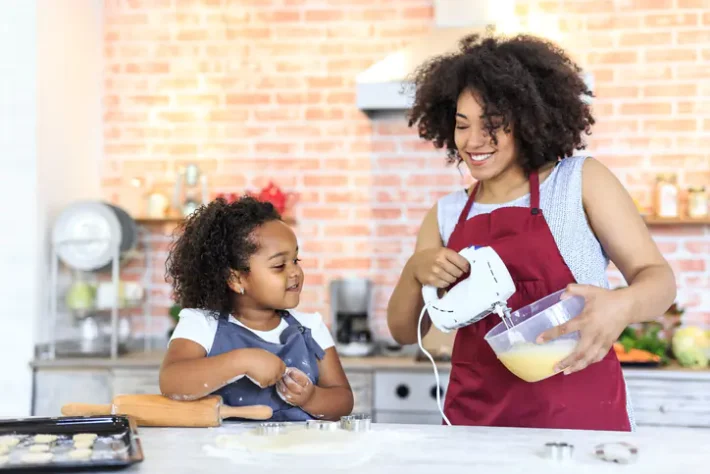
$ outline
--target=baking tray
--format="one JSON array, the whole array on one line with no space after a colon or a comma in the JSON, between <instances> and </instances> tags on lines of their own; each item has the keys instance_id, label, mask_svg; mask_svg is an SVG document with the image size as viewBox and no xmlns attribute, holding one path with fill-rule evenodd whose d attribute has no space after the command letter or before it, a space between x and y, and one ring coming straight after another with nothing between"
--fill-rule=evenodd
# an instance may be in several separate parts
<instances>
[{"instance_id":1,"label":"baking tray","mask_svg":"<svg viewBox=\"0 0 710 474\"><path fill-rule=\"evenodd\" d=\"M105 469L120 469L143 461L143 453L135 422L127 416L108 416L67 417L7 419L0 420L0 444L5 444L9 437L18 444L8 447L7 457L0 466L0 473L9 472L74 472L86 470ZM91 455L89 459L83 460L74 459L68 454L75 449L73 435L85 433L95 434L96 438L91 446ZM31 446L39 444L47 445L44 449L52 455L50 460L40 461L30 461L21 459L29 454ZM54 435L57 439L49 443L36 441L34 436L41 434Z\"/></svg>"}]
</instances>

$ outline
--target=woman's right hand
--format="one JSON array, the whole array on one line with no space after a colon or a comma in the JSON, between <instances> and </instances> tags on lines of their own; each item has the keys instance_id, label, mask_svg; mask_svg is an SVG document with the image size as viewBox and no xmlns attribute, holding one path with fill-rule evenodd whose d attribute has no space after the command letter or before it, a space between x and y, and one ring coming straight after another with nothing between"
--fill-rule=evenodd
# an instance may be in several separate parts
<instances>
[{"instance_id":1,"label":"woman's right hand","mask_svg":"<svg viewBox=\"0 0 710 474\"><path fill-rule=\"evenodd\" d=\"M426 285L433 286L437 288L446 288L456 281L460 277L470 270L469 262L457 252L451 249L444 247L428 248L414 253L410 258L407 264L410 268L414 277L422 286Z\"/></svg>"},{"instance_id":2,"label":"woman's right hand","mask_svg":"<svg viewBox=\"0 0 710 474\"><path fill-rule=\"evenodd\" d=\"M263 349L254 348L242 349L247 352L244 354L247 358L246 365L247 369L245 375L260 387L263 388L273 386L282 378L286 371L286 365L279 357Z\"/></svg>"}]
</instances>

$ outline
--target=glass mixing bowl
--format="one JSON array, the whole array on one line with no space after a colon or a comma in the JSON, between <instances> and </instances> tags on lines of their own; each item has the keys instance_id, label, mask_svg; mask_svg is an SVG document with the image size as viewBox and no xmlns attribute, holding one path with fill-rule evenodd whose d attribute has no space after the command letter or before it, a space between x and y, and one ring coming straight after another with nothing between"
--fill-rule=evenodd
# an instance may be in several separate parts
<instances>
[{"instance_id":1,"label":"glass mixing bowl","mask_svg":"<svg viewBox=\"0 0 710 474\"><path fill-rule=\"evenodd\" d=\"M509 329L504 322L498 324L486 334L485 339L506 368L521 379L530 382L536 382L557 374L554 370L554 365L572 353L579 339L579 332L567 334L543 344L535 343L538 336L545 331L569 321L581 313L584 307L584 299L577 296L570 297L563 300L559 299L565 290L560 290L516 311L511 313L510 320L512 325Z\"/></svg>"}]
</instances>

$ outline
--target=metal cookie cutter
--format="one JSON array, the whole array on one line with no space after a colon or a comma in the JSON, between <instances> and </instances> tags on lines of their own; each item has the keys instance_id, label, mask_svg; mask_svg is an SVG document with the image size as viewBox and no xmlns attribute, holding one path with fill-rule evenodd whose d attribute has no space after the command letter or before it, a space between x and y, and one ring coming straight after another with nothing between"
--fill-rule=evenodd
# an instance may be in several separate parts
<instances>
[{"instance_id":1,"label":"metal cookie cutter","mask_svg":"<svg viewBox=\"0 0 710 474\"><path fill-rule=\"evenodd\" d=\"M615 442L613 443L606 443L600 444L595 447L595 454L600 460L622 464L629 464L635 462L638 457L638 448L629 443L623 442Z\"/></svg>"},{"instance_id":2,"label":"metal cookie cutter","mask_svg":"<svg viewBox=\"0 0 710 474\"><path fill-rule=\"evenodd\" d=\"M306 428L311 430L330 431L335 431L340 428L338 423L333 421L321 420L306 420Z\"/></svg>"},{"instance_id":3,"label":"metal cookie cutter","mask_svg":"<svg viewBox=\"0 0 710 474\"><path fill-rule=\"evenodd\" d=\"M286 426L286 423L274 422L266 422L264 423L260 423L257 428L257 433L260 435L274 435L279 434L283 431Z\"/></svg>"},{"instance_id":4,"label":"metal cookie cutter","mask_svg":"<svg viewBox=\"0 0 710 474\"><path fill-rule=\"evenodd\" d=\"M369 431L371 426L371 417L366 414L352 414L354 415L344 416L340 418L340 428L350 431Z\"/></svg>"},{"instance_id":5,"label":"metal cookie cutter","mask_svg":"<svg viewBox=\"0 0 710 474\"><path fill-rule=\"evenodd\" d=\"M571 459L574 451L574 447L572 444L564 443L550 442L545 444L545 449L544 454L546 458L557 461L562 461L566 460Z\"/></svg>"}]
</instances>

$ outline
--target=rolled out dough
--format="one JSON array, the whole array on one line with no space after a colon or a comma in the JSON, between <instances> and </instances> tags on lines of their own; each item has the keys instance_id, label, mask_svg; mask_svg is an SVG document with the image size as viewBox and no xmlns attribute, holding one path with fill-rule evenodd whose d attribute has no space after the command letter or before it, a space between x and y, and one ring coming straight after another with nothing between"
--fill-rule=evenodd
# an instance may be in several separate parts
<instances>
[{"instance_id":1,"label":"rolled out dough","mask_svg":"<svg viewBox=\"0 0 710 474\"><path fill-rule=\"evenodd\" d=\"M34 442L40 444L45 444L50 443L56 440L57 439L57 435L49 434L38 434L34 436Z\"/></svg>"},{"instance_id":2,"label":"rolled out dough","mask_svg":"<svg viewBox=\"0 0 710 474\"><path fill-rule=\"evenodd\" d=\"M9 457L8 456L0 455L0 466L1 466L7 463L9 459Z\"/></svg>"},{"instance_id":3,"label":"rolled out dough","mask_svg":"<svg viewBox=\"0 0 710 474\"><path fill-rule=\"evenodd\" d=\"M68 455L71 459L76 460L87 460L91 458L93 450L86 448L80 449L75 449L69 452Z\"/></svg>"},{"instance_id":4,"label":"rolled out dough","mask_svg":"<svg viewBox=\"0 0 710 474\"><path fill-rule=\"evenodd\" d=\"M94 440L90 439L75 439L73 444L75 448L79 449L83 449L90 448L94 445Z\"/></svg>"},{"instance_id":5,"label":"rolled out dough","mask_svg":"<svg viewBox=\"0 0 710 474\"><path fill-rule=\"evenodd\" d=\"M54 454L47 452L27 452L21 458L22 463L44 463L49 462L52 458Z\"/></svg>"},{"instance_id":6,"label":"rolled out dough","mask_svg":"<svg viewBox=\"0 0 710 474\"><path fill-rule=\"evenodd\" d=\"M50 447L46 444L36 444L31 446L28 449L28 451L33 452L48 452Z\"/></svg>"},{"instance_id":7,"label":"rolled out dough","mask_svg":"<svg viewBox=\"0 0 710 474\"><path fill-rule=\"evenodd\" d=\"M80 433L73 435L73 439L75 442L80 441L92 441L92 442L97 438L97 434L95 433Z\"/></svg>"},{"instance_id":8,"label":"rolled out dough","mask_svg":"<svg viewBox=\"0 0 710 474\"><path fill-rule=\"evenodd\" d=\"M0 444L0 455L3 455L8 453L10 448L8 447L10 446Z\"/></svg>"},{"instance_id":9,"label":"rolled out dough","mask_svg":"<svg viewBox=\"0 0 710 474\"><path fill-rule=\"evenodd\" d=\"M4 436L0 437L0 445L11 447L12 447L16 446L19 442L20 441L19 437L15 436Z\"/></svg>"}]
</instances>

